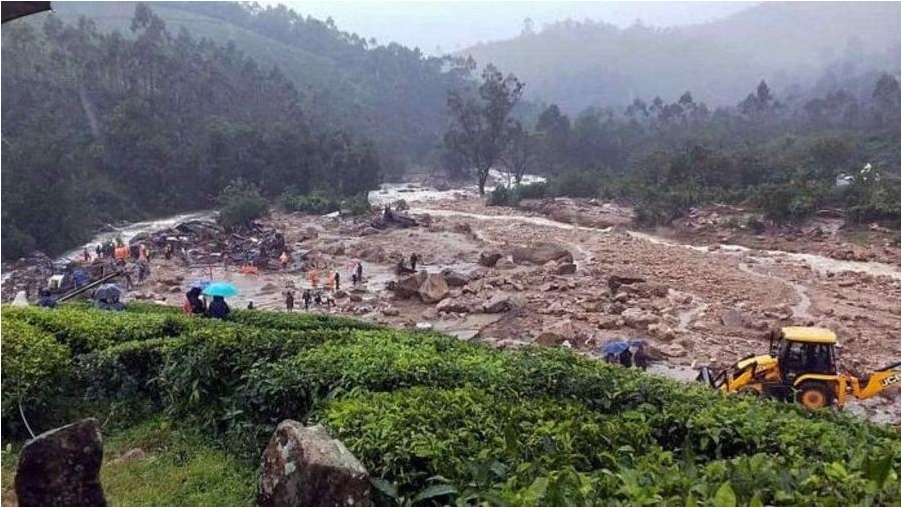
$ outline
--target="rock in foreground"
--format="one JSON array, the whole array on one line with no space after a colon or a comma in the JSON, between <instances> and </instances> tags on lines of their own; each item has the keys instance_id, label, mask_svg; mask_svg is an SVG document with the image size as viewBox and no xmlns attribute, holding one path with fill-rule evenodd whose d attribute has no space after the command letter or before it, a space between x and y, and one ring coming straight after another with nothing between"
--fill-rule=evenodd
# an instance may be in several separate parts
<instances>
[{"instance_id":1,"label":"rock in foreground","mask_svg":"<svg viewBox=\"0 0 902 508\"><path fill-rule=\"evenodd\" d=\"M15 480L15 490L19 506L106 506L106 501L99 479L99 473L103 456L103 446L97 420L91 418L48 431L27 442L20 454Z\"/></svg>"},{"instance_id":2,"label":"rock in foreground","mask_svg":"<svg viewBox=\"0 0 902 508\"><path fill-rule=\"evenodd\" d=\"M262 456L257 498L257 506L371 506L371 494L368 473L363 466L340 441L331 438L322 426L305 427L295 420L284 420L278 426Z\"/></svg>"}]
</instances>

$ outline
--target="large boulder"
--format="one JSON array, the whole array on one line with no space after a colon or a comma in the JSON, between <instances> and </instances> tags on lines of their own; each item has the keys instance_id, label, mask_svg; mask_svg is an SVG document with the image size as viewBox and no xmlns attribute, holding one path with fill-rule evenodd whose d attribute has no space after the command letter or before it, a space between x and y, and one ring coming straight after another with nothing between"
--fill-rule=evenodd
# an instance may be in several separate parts
<instances>
[{"instance_id":1,"label":"large boulder","mask_svg":"<svg viewBox=\"0 0 902 508\"><path fill-rule=\"evenodd\" d=\"M633 328L647 330L647 326L659 321L658 317L651 313L638 308L626 308L621 314L621 316L627 326Z\"/></svg>"},{"instance_id":2,"label":"large boulder","mask_svg":"<svg viewBox=\"0 0 902 508\"><path fill-rule=\"evenodd\" d=\"M553 324L543 329L541 333L534 339L534 343L550 347L556 347L562 345L567 340L573 341L577 335L571 320L567 319Z\"/></svg>"},{"instance_id":3,"label":"large boulder","mask_svg":"<svg viewBox=\"0 0 902 508\"><path fill-rule=\"evenodd\" d=\"M479 258L479 264L486 267L494 267L495 265L502 257L501 253L493 252L490 253L486 252L481 252Z\"/></svg>"},{"instance_id":4,"label":"large boulder","mask_svg":"<svg viewBox=\"0 0 902 508\"><path fill-rule=\"evenodd\" d=\"M494 298L483 304L482 308L483 312L488 313L500 313L505 312L511 309L511 305L509 297L504 296L499 296Z\"/></svg>"},{"instance_id":5,"label":"large boulder","mask_svg":"<svg viewBox=\"0 0 902 508\"><path fill-rule=\"evenodd\" d=\"M419 295L419 290L428 277L427 271L422 271L415 274L398 280L392 287L393 290L398 297L403 298L411 298Z\"/></svg>"},{"instance_id":6,"label":"large boulder","mask_svg":"<svg viewBox=\"0 0 902 508\"><path fill-rule=\"evenodd\" d=\"M448 296L449 292L449 287L445 280L444 276L439 273L434 274L429 274L419 288L418 292L421 299L424 303L433 304L438 302Z\"/></svg>"},{"instance_id":7,"label":"large boulder","mask_svg":"<svg viewBox=\"0 0 902 508\"><path fill-rule=\"evenodd\" d=\"M103 457L103 446L97 419L90 418L69 425L48 431L27 442L20 454L15 479L15 490L19 506L106 506L106 500L98 477Z\"/></svg>"},{"instance_id":8,"label":"large boulder","mask_svg":"<svg viewBox=\"0 0 902 508\"><path fill-rule=\"evenodd\" d=\"M446 269L442 271L442 273L448 286L453 287L461 287L465 285L470 282L470 278L466 275L456 271L450 269Z\"/></svg>"},{"instance_id":9,"label":"large boulder","mask_svg":"<svg viewBox=\"0 0 902 508\"><path fill-rule=\"evenodd\" d=\"M572 263L573 259L572 254L566 249L558 245L549 243L538 243L531 246L519 247L513 249L511 254L514 263L521 264L531 263L537 265L543 265L550 261L557 261L561 263Z\"/></svg>"},{"instance_id":10,"label":"large boulder","mask_svg":"<svg viewBox=\"0 0 902 508\"><path fill-rule=\"evenodd\" d=\"M332 439L322 426L305 427L297 421L285 420L279 424L262 456L257 498L257 506L367 506L371 504L371 492L368 472L358 460L340 441Z\"/></svg>"}]
</instances>

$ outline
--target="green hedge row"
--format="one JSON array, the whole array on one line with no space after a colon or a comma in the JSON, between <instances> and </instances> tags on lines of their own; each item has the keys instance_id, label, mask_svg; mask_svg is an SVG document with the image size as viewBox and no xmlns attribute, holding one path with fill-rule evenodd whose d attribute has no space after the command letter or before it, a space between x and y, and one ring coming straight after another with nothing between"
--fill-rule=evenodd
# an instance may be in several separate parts
<instances>
[{"instance_id":1,"label":"green hedge row","mask_svg":"<svg viewBox=\"0 0 902 508\"><path fill-rule=\"evenodd\" d=\"M255 311L242 313L231 323L156 312L146 307L139 312L109 313L79 309L5 311L3 345L14 354L4 356L4 430L11 415L6 409L11 387L28 386L31 394L54 393L63 370L69 373L62 405L78 400L101 405L137 405L148 411L163 411L174 421L210 432L233 454L256 458L277 423L286 418L323 422L355 452L375 476L381 503L548 504L899 504L899 430L824 411L812 414L796 405L731 396L605 364L561 350L531 347L507 353L437 334L377 329L348 320ZM48 361L29 364L23 344L34 345ZM73 344L89 351L68 355ZM8 386L7 365L16 376ZM99 338L89 339L91 330L100 330Z\"/></svg>"}]
</instances>

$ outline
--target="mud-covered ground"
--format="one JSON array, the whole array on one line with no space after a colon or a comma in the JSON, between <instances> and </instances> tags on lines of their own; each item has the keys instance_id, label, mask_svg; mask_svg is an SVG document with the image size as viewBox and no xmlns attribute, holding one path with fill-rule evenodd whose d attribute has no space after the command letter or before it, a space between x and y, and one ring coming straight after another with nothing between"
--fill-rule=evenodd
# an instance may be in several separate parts
<instances>
[{"instance_id":1,"label":"mud-covered ground","mask_svg":"<svg viewBox=\"0 0 902 508\"><path fill-rule=\"evenodd\" d=\"M284 291L296 290L296 309L304 309L300 291L311 286L306 269L314 263L322 274L338 269L342 288L335 292L335 306L314 307L311 311L350 315L382 324L403 327L428 326L470 340L482 340L504 347L537 341L550 346L569 346L592 355L606 339L646 338L659 362L655 370L678 379L692 376L690 368L706 363L721 368L748 354L767 352L766 331L773 327L791 325L827 326L838 333L840 370L862 374L900 359L900 289L897 245L875 245L873 251L896 253L895 263L885 263L890 254L874 255L867 261L836 259L823 249L830 241L800 243L792 253L776 248L782 240L766 243L767 251L730 244L736 235L698 237L701 241L684 241L688 230L677 228L667 234L631 230L631 209L593 200L558 200L522 203L521 208L489 207L469 189L443 192L410 185L395 185L370 195L376 206L403 198L420 226L407 229L373 229L368 218L340 218L277 213L265 221L282 231L293 252L289 268L251 275L239 273L238 266L192 267L179 260L154 260L150 277L130 295L180 305L186 281L197 278L228 279L242 291L231 305L243 307L252 300L257 308L284 309ZM424 303L420 297L400 298L385 286L396 279L395 264L415 251L421 258L417 268L432 274L452 270L455 281L438 303ZM880 420L899 422L898 388L853 409ZM514 263L514 249L538 250L543 243L568 251L576 269L562 260L542 264ZM354 261L363 262L365 282L354 287L349 279ZM480 255L495 253L502 257L493 267L481 266ZM644 280L611 290L610 278Z\"/></svg>"}]
</instances>

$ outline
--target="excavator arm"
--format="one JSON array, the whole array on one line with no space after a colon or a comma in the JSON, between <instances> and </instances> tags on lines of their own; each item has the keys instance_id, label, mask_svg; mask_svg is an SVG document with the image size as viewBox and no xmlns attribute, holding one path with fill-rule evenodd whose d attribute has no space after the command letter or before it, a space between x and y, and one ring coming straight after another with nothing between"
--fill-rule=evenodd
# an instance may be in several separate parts
<instances>
[{"instance_id":1,"label":"excavator arm","mask_svg":"<svg viewBox=\"0 0 902 508\"><path fill-rule=\"evenodd\" d=\"M867 399L892 386L899 384L902 379L902 372L900 372L900 363L897 362L873 372L866 378L862 380L852 377L850 378L851 394L858 399Z\"/></svg>"}]
</instances>

